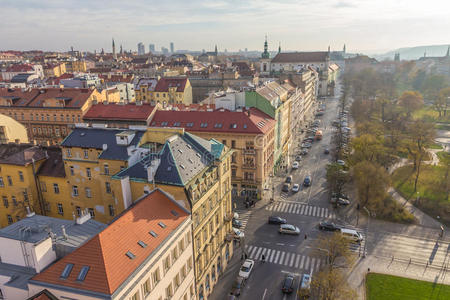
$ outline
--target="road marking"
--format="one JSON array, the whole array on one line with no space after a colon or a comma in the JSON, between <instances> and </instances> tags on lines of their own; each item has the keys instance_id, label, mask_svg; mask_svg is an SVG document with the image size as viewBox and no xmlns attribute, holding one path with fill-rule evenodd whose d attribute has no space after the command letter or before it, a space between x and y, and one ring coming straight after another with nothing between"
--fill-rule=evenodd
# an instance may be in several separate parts
<instances>
[{"instance_id":1,"label":"road marking","mask_svg":"<svg viewBox=\"0 0 450 300\"><path fill-rule=\"evenodd\" d=\"M261 300L264 300L265 296L267 292L267 289L265 289Z\"/></svg>"},{"instance_id":2,"label":"road marking","mask_svg":"<svg viewBox=\"0 0 450 300\"><path fill-rule=\"evenodd\" d=\"M302 269L304 265L305 257L306 256L302 256L300 265L300 269Z\"/></svg>"},{"instance_id":3,"label":"road marking","mask_svg":"<svg viewBox=\"0 0 450 300\"><path fill-rule=\"evenodd\" d=\"M299 266L300 257L301 257L298 253L296 256L295 267L298 268Z\"/></svg>"},{"instance_id":4,"label":"road marking","mask_svg":"<svg viewBox=\"0 0 450 300\"><path fill-rule=\"evenodd\" d=\"M308 214L309 215L311 215L312 211L312 208L314 207L310 206L309 205Z\"/></svg>"},{"instance_id":5,"label":"road marking","mask_svg":"<svg viewBox=\"0 0 450 300\"><path fill-rule=\"evenodd\" d=\"M315 258L312 258L311 261L311 268L313 271L315 264Z\"/></svg>"},{"instance_id":6,"label":"road marking","mask_svg":"<svg viewBox=\"0 0 450 300\"><path fill-rule=\"evenodd\" d=\"M299 214L301 207L299 204L296 208L296 214Z\"/></svg>"},{"instance_id":7,"label":"road marking","mask_svg":"<svg viewBox=\"0 0 450 300\"><path fill-rule=\"evenodd\" d=\"M272 262L274 257L275 257L275 255L276 251L274 250L273 250L270 256L269 261L270 262Z\"/></svg>"},{"instance_id":8,"label":"road marking","mask_svg":"<svg viewBox=\"0 0 450 300\"><path fill-rule=\"evenodd\" d=\"M263 248L259 248L256 254L255 253L255 257L257 260L260 256L260 253L262 249Z\"/></svg>"},{"instance_id":9,"label":"road marking","mask_svg":"<svg viewBox=\"0 0 450 300\"><path fill-rule=\"evenodd\" d=\"M314 206L312 211L312 215L315 216L316 211L316 207Z\"/></svg>"},{"instance_id":10,"label":"road marking","mask_svg":"<svg viewBox=\"0 0 450 300\"><path fill-rule=\"evenodd\" d=\"M282 264L285 254L284 250L283 252L282 250L281 253L279 264Z\"/></svg>"},{"instance_id":11,"label":"road marking","mask_svg":"<svg viewBox=\"0 0 450 300\"><path fill-rule=\"evenodd\" d=\"M307 255L305 262L305 264L304 269L308 269L309 267L309 262L310 260L308 256Z\"/></svg>"},{"instance_id":12,"label":"road marking","mask_svg":"<svg viewBox=\"0 0 450 300\"><path fill-rule=\"evenodd\" d=\"M247 248L247 253L248 253L252 250L254 246L245 246L249 248Z\"/></svg>"},{"instance_id":13,"label":"road marking","mask_svg":"<svg viewBox=\"0 0 450 300\"><path fill-rule=\"evenodd\" d=\"M292 254L291 260L289 266L292 267L294 263L295 258L295 254Z\"/></svg>"},{"instance_id":14,"label":"road marking","mask_svg":"<svg viewBox=\"0 0 450 300\"><path fill-rule=\"evenodd\" d=\"M254 247L254 248L249 256L252 257L253 257L253 256L256 252L259 247Z\"/></svg>"},{"instance_id":15,"label":"road marking","mask_svg":"<svg viewBox=\"0 0 450 300\"><path fill-rule=\"evenodd\" d=\"M290 253L288 252L287 251L285 260L283 264L286 265L287 265L289 261Z\"/></svg>"},{"instance_id":16,"label":"road marking","mask_svg":"<svg viewBox=\"0 0 450 300\"><path fill-rule=\"evenodd\" d=\"M316 271L318 271L320 269L321 261L319 258L317 261L316 267Z\"/></svg>"},{"instance_id":17,"label":"road marking","mask_svg":"<svg viewBox=\"0 0 450 300\"><path fill-rule=\"evenodd\" d=\"M280 255L280 252L277 251L276 254L275 259L274 257L273 263L277 263L279 255Z\"/></svg>"},{"instance_id":18,"label":"road marking","mask_svg":"<svg viewBox=\"0 0 450 300\"><path fill-rule=\"evenodd\" d=\"M301 209L301 213L299 213L303 215L305 210L305 207L307 206L303 205L302 205Z\"/></svg>"},{"instance_id":19,"label":"road marking","mask_svg":"<svg viewBox=\"0 0 450 300\"><path fill-rule=\"evenodd\" d=\"M284 246L286 244L282 243L276 243L276 245Z\"/></svg>"}]
</instances>

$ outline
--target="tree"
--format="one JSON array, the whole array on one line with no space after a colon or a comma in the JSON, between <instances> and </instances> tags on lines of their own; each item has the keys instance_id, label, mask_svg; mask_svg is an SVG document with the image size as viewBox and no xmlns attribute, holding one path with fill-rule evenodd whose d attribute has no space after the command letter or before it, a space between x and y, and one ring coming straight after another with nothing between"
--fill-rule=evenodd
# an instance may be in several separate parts
<instances>
[{"instance_id":1,"label":"tree","mask_svg":"<svg viewBox=\"0 0 450 300\"><path fill-rule=\"evenodd\" d=\"M349 182L350 178L350 176L348 172L344 170L342 166L336 163L332 163L327 166L327 170L326 175L327 181L331 190L335 192L340 193L342 192L345 185Z\"/></svg>"},{"instance_id":2,"label":"tree","mask_svg":"<svg viewBox=\"0 0 450 300\"><path fill-rule=\"evenodd\" d=\"M438 98L439 92L439 91L445 87L446 83L446 77L442 75L436 74L431 74L426 77L420 90L424 94L428 101L429 100L434 101Z\"/></svg>"},{"instance_id":3,"label":"tree","mask_svg":"<svg viewBox=\"0 0 450 300\"><path fill-rule=\"evenodd\" d=\"M438 113L440 118L442 116L442 113L445 117L448 109L449 109L450 103L450 87L448 87L440 90L439 95L435 101L434 100L433 106Z\"/></svg>"},{"instance_id":4,"label":"tree","mask_svg":"<svg viewBox=\"0 0 450 300\"><path fill-rule=\"evenodd\" d=\"M377 137L371 134L366 133L352 139L351 144L353 151L351 157L351 161L353 165L361 161L365 161L374 162L384 166L386 166L391 162L391 158L386 148L382 137Z\"/></svg>"},{"instance_id":5,"label":"tree","mask_svg":"<svg viewBox=\"0 0 450 300\"><path fill-rule=\"evenodd\" d=\"M358 191L358 195L359 201L361 207L368 205L370 207L376 207L376 203L383 200L386 194L386 190L390 182L389 178L390 178L385 169L377 164L371 162L365 161L361 161L354 166L353 171L353 175L356 185Z\"/></svg>"},{"instance_id":6,"label":"tree","mask_svg":"<svg viewBox=\"0 0 450 300\"><path fill-rule=\"evenodd\" d=\"M340 267L346 267L353 262L353 257L350 250L350 242L343 235L336 231L332 236L323 236L318 239L316 243L317 247L316 252L321 255L326 255L327 259L327 264L328 268L332 269Z\"/></svg>"},{"instance_id":7,"label":"tree","mask_svg":"<svg viewBox=\"0 0 450 300\"><path fill-rule=\"evenodd\" d=\"M406 110L408 117L410 116L412 112L422 107L424 103L422 95L418 92L414 91L405 91L400 97L398 101L400 106L401 106Z\"/></svg>"},{"instance_id":8,"label":"tree","mask_svg":"<svg viewBox=\"0 0 450 300\"><path fill-rule=\"evenodd\" d=\"M326 269L321 271L314 274L312 278L311 287L311 293L314 299L329 300L350 300L357 299L356 293L349 285L342 271L334 269Z\"/></svg>"},{"instance_id":9,"label":"tree","mask_svg":"<svg viewBox=\"0 0 450 300\"><path fill-rule=\"evenodd\" d=\"M408 133L409 139L405 142L405 147L408 151L409 156L413 159L413 170L416 174L414 186L414 193L417 189L417 184L420 173L421 164L427 153L426 148L433 140L435 132L432 123L427 123L423 121L416 121L410 123L408 129Z\"/></svg>"}]
</instances>

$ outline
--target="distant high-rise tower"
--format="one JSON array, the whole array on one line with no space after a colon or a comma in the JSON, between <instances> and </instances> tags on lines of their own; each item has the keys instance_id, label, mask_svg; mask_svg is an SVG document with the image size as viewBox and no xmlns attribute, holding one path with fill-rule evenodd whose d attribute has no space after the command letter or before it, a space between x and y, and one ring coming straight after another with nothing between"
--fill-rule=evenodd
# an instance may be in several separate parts
<instances>
[{"instance_id":1,"label":"distant high-rise tower","mask_svg":"<svg viewBox=\"0 0 450 300\"><path fill-rule=\"evenodd\" d=\"M215 44L215 54L217 57L218 53L217 44L216 46Z\"/></svg>"},{"instance_id":2,"label":"distant high-rise tower","mask_svg":"<svg viewBox=\"0 0 450 300\"><path fill-rule=\"evenodd\" d=\"M170 52L173 53L174 53L174 44L172 41L170 44Z\"/></svg>"},{"instance_id":3,"label":"distant high-rise tower","mask_svg":"<svg viewBox=\"0 0 450 300\"><path fill-rule=\"evenodd\" d=\"M155 53L155 45L153 44L149 44L149 50L151 53Z\"/></svg>"},{"instance_id":4,"label":"distant high-rise tower","mask_svg":"<svg viewBox=\"0 0 450 300\"><path fill-rule=\"evenodd\" d=\"M113 37L112 42L112 47L113 59L117 59L116 51L115 46L115 42Z\"/></svg>"},{"instance_id":5,"label":"distant high-rise tower","mask_svg":"<svg viewBox=\"0 0 450 300\"><path fill-rule=\"evenodd\" d=\"M343 50L343 54L347 53L346 52L346 46L344 43Z\"/></svg>"},{"instance_id":6,"label":"distant high-rise tower","mask_svg":"<svg viewBox=\"0 0 450 300\"><path fill-rule=\"evenodd\" d=\"M328 53L330 53L330 46L328 46Z\"/></svg>"},{"instance_id":7,"label":"distant high-rise tower","mask_svg":"<svg viewBox=\"0 0 450 300\"><path fill-rule=\"evenodd\" d=\"M264 47L264 51L261 56L261 58L265 59L269 59L270 57L270 52L269 54L268 49L267 34L265 37Z\"/></svg>"},{"instance_id":8,"label":"distant high-rise tower","mask_svg":"<svg viewBox=\"0 0 450 300\"><path fill-rule=\"evenodd\" d=\"M123 48L121 44L120 46L120 52L119 52L121 56L123 53Z\"/></svg>"},{"instance_id":9,"label":"distant high-rise tower","mask_svg":"<svg viewBox=\"0 0 450 300\"><path fill-rule=\"evenodd\" d=\"M281 42L279 42L278 54L279 53L281 53Z\"/></svg>"},{"instance_id":10,"label":"distant high-rise tower","mask_svg":"<svg viewBox=\"0 0 450 300\"><path fill-rule=\"evenodd\" d=\"M399 62L400 60L400 53L395 53L394 57L394 61Z\"/></svg>"},{"instance_id":11,"label":"distant high-rise tower","mask_svg":"<svg viewBox=\"0 0 450 300\"><path fill-rule=\"evenodd\" d=\"M144 55L145 53L145 47L143 43L141 41L140 44L139 42L137 46L138 48L138 55Z\"/></svg>"}]
</instances>

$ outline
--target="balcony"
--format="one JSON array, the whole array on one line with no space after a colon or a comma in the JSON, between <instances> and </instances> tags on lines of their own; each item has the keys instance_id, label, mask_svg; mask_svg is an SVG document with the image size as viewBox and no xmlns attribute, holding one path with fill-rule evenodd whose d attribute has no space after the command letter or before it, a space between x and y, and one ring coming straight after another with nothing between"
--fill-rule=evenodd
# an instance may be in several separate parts
<instances>
[{"instance_id":1,"label":"balcony","mask_svg":"<svg viewBox=\"0 0 450 300\"><path fill-rule=\"evenodd\" d=\"M225 241L227 242L231 242L233 240L234 236L234 232L228 232L225 237Z\"/></svg>"},{"instance_id":2,"label":"balcony","mask_svg":"<svg viewBox=\"0 0 450 300\"><path fill-rule=\"evenodd\" d=\"M242 167L244 169L251 169L255 170L257 167L255 164L243 164Z\"/></svg>"},{"instance_id":3,"label":"balcony","mask_svg":"<svg viewBox=\"0 0 450 300\"><path fill-rule=\"evenodd\" d=\"M225 222L229 222L231 221L233 217L233 213L228 213L224 215L224 220Z\"/></svg>"},{"instance_id":4,"label":"balcony","mask_svg":"<svg viewBox=\"0 0 450 300\"><path fill-rule=\"evenodd\" d=\"M246 155L254 155L256 154L256 150L251 148L245 148L247 149L243 149L243 154Z\"/></svg>"}]
</instances>

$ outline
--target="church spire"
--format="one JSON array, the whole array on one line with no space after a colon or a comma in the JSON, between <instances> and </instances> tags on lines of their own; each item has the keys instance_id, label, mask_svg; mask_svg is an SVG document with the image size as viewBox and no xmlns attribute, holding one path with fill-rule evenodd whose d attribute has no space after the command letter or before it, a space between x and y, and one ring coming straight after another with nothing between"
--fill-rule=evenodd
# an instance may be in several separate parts
<instances>
[{"instance_id":1,"label":"church spire","mask_svg":"<svg viewBox=\"0 0 450 300\"><path fill-rule=\"evenodd\" d=\"M218 53L217 44L216 46L215 44L215 54L217 57Z\"/></svg>"},{"instance_id":2,"label":"church spire","mask_svg":"<svg viewBox=\"0 0 450 300\"><path fill-rule=\"evenodd\" d=\"M264 48L264 52L263 52L261 57L264 59L269 59L270 57L270 52L269 54L268 49L267 34L265 37Z\"/></svg>"},{"instance_id":3,"label":"church spire","mask_svg":"<svg viewBox=\"0 0 450 300\"><path fill-rule=\"evenodd\" d=\"M114 38L112 38L112 47L113 59L117 59L116 53L115 44Z\"/></svg>"},{"instance_id":4,"label":"church spire","mask_svg":"<svg viewBox=\"0 0 450 300\"><path fill-rule=\"evenodd\" d=\"M279 53L281 53L281 42L279 42L278 54Z\"/></svg>"},{"instance_id":5,"label":"church spire","mask_svg":"<svg viewBox=\"0 0 450 300\"><path fill-rule=\"evenodd\" d=\"M343 50L344 55L346 52L346 45L344 43Z\"/></svg>"}]
</instances>

